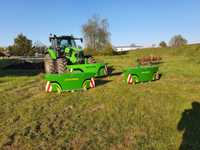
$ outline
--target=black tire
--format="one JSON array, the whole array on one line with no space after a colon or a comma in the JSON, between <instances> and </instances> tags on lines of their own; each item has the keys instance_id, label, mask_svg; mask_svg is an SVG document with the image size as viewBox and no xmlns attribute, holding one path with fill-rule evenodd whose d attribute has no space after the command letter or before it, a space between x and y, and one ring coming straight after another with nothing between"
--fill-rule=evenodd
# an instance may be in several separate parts
<instances>
[{"instance_id":1,"label":"black tire","mask_svg":"<svg viewBox=\"0 0 200 150\"><path fill-rule=\"evenodd\" d=\"M65 72L65 69L66 63L65 59L61 58L60 58L56 60L56 69L57 73L61 74Z\"/></svg>"},{"instance_id":2,"label":"black tire","mask_svg":"<svg viewBox=\"0 0 200 150\"><path fill-rule=\"evenodd\" d=\"M88 62L89 64L93 64L97 62L95 60L92 56L88 58Z\"/></svg>"},{"instance_id":3,"label":"black tire","mask_svg":"<svg viewBox=\"0 0 200 150\"><path fill-rule=\"evenodd\" d=\"M154 73L153 77L153 81L159 80L160 79L160 75L157 71L157 73Z\"/></svg>"},{"instance_id":4,"label":"black tire","mask_svg":"<svg viewBox=\"0 0 200 150\"><path fill-rule=\"evenodd\" d=\"M159 80L160 79L160 75L157 71L156 76L156 80Z\"/></svg>"},{"instance_id":5,"label":"black tire","mask_svg":"<svg viewBox=\"0 0 200 150\"><path fill-rule=\"evenodd\" d=\"M54 60L52 60L50 56L48 55L50 54L46 54L44 58L44 65L45 73L55 73L55 64Z\"/></svg>"}]
</instances>

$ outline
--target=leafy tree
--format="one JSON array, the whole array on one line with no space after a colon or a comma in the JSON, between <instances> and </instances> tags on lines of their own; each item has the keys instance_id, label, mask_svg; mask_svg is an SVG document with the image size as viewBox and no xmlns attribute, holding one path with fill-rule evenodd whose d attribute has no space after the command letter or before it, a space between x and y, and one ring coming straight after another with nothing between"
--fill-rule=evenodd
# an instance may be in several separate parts
<instances>
[{"instance_id":1,"label":"leafy tree","mask_svg":"<svg viewBox=\"0 0 200 150\"><path fill-rule=\"evenodd\" d=\"M95 51L100 51L107 47L108 44L110 44L110 34L108 30L108 26L109 26L107 19L102 19L98 16L94 16L90 19L89 19L87 23L82 26L82 30L84 37L84 39L86 43L86 47L87 49L91 49Z\"/></svg>"},{"instance_id":2,"label":"leafy tree","mask_svg":"<svg viewBox=\"0 0 200 150\"><path fill-rule=\"evenodd\" d=\"M187 44L187 40L183 37L181 36L183 35L174 35L176 36L172 37L169 43L170 46L173 47L179 47Z\"/></svg>"},{"instance_id":3,"label":"leafy tree","mask_svg":"<svg viewBox=\"0 0 200 150\"><path fill-rule=\"evenodd\" d=\"M167 45L165 41L161 41L159 45L161 47L167 47Z\"/></svg>"},{"instance_id":4,"label":"leafy tree","mask_svg":"<svg viewBox=\"0 0 200 150\"><path fill-rule=\"evenodd\" d=\"M19 34L14 40L14 45L8 47L11 55L20 56L30 56L34 55L34 51L32 47L32 41L28 39L25 35L21 34Z\"/></svg>"}]
</instances>

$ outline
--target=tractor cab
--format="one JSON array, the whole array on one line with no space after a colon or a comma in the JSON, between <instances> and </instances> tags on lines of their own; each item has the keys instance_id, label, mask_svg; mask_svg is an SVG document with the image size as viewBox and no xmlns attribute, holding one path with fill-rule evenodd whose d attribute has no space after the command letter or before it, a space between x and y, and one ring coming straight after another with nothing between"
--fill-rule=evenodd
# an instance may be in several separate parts
<instances>
[{"instance_id":1,"label":"tractor cab","mask_svg":"<svg viewBox=\"0 0 200 150\"><path fill-rule=\"evenodd\" d=\"M76 41L81 41L82 44L83 40L82 38L75 38L72 36L59 36L53 35L55 36L50 36L49 39L51 43L51 48L56 49L56 50L61 49L63 50L68 47L69 49L69 47L74 48L78 48L76 44Z\"/></svg>"},{"instance_id":2,"label":"tractor cab","mask_svg":"<svg viewBox=\"0 0 200 150\"><path fill-rule=\"evenodd\" d=\"M50 48L48 50L51 56L53 56L52 59L63 58L65 58L69 60L67 61L73 63L71 64L78 63L82 63L79 61L83 61L84 57L84 54L82 48L78 47L76 43L76 41L80 41L82 44L83 39L81 38L75 38L72 36L59 36L53 35L55 36L50 36L49 41L50 39L51 44ZM51 55L52 53L56 53L56 56Z\"/></svg>"}]
</instances>

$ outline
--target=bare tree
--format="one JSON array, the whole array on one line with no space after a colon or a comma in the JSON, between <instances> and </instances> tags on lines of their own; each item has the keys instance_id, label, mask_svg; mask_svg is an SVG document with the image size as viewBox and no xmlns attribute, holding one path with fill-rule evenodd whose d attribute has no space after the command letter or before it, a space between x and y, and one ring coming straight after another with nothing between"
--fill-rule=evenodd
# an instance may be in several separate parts
<instances>
[{"instance_id":1,"label":"bare tree","mask_svg":"<svg viewBox=\"0 0 200 150\"><path fill-rule=\"evenodd\" d=\"M84 37L85 43L87 48L99 51L100 50L104 49L109 43L110 45L110 34L108 30L109 25L107 19L102 19L98 16L96 15L87 21L87 23L82 26L82 30Z\"/></svg>"},{"instance_id":2,"label":"bare tree","mask_svg":"<svg viewBox=\"0 0 200 150\"><path fill-rule=\"evenodd\" d=\"M176 36L172 37L169 43L170 46L173 47L179 47L187 44L187 40L183 37L181 36L183 35L174 35Z\"/></svg>"}]
</instances>

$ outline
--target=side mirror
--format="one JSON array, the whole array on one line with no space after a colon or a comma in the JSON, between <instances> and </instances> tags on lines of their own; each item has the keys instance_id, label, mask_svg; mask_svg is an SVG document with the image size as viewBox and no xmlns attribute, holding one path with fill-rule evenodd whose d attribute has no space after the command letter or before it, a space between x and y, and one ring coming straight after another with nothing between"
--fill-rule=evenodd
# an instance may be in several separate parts
<instances>
[{"instance_id":1,"label":"side mirror","mask_svg":"<svg viewBox=\"0 0 200 150\"><path fill-rule=\"evenodd\" d=\"M83 38L79 39L81 40L81 43L83 43Z\"/></svg>"}]
</instances>

